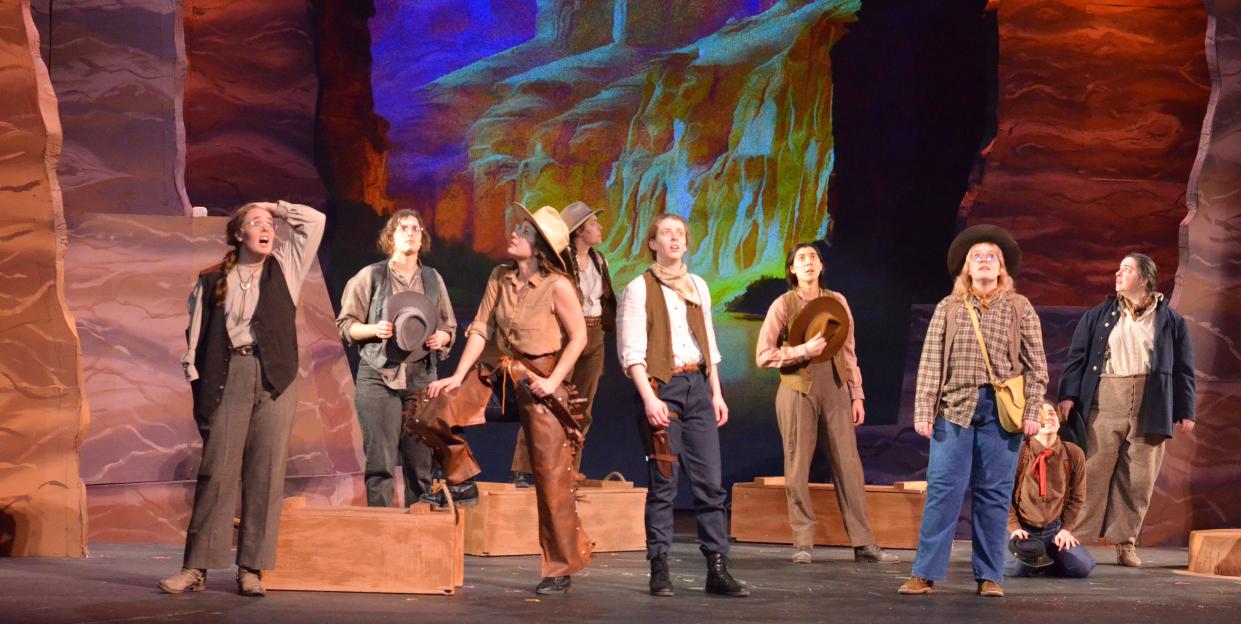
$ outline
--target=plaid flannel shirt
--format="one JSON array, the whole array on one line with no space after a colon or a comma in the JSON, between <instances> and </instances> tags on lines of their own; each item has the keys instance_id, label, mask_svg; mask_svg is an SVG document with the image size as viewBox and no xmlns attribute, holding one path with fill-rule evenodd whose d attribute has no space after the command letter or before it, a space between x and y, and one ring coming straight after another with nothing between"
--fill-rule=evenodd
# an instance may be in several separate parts
<instances>
[{"instance_id":1,"label":"plaid flannel shirt","mask_svg":"<svg viewBox=\"0 0 1241 624\"><path fill-rule=\"evenodd\" d=\"M950 422L965 427L969 427L977 403L979 387L990 383L986 367L967 309L963 306L952 306L956 315L956 329L947 366L947 375L943 376L946 321L949 305L954 298L950 295L939 302L930 322L924 342L917 377L914 408L914 422L934 422L936 415L941 414ZM1020 361L1023 365L1026 403L1022 420L1037 422L1048 381L1048 375L1040 321L1032 306L1028 306L1020 323L1021 347ZM992 303L989 310L983 310L974 296L970 298L979 314L980 326L996 378L1007 379L1014 375L1009 356L1010 335L1009 329L1014 321L1014 306L1012 296L1004 296ZM941 376L945 381L940 389Z\"/></svg>"}]
</instances>

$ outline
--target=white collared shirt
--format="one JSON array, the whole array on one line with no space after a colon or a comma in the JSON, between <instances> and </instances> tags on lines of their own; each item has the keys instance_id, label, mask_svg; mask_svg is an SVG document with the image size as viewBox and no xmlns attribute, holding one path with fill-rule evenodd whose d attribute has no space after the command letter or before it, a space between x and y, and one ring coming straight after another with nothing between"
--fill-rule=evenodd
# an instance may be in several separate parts
<instances>
[{"instance_id":1,"label":"white collared shirt","mask_svg":"<svg viewBox=\"0 0 1241 624\"><path fill-rule=\"evenodd\" d=\"M619 299L617 315L617 349L622 368L628 376L630 365L645 364L648 339L646 328L646 284L644 275L639 275L626 286ZM692 335L687 318L687 305L675 291L661 284L669 319L672 343L673 367L679 367L704 361L702 350ZM718 365L721 360L716 341L712 318L710 293L705 281L697 275L691 273L690 277L702 304L711 365Z\"/></svg>"},{"instance_id":2,"label":"white collared shirt","mask_svg":"<svg viewBox=\"0 0 1241 624\"><path fill-rule=\"evenodd\" d=\"M603 278L593 258L588 256L588 260L579 270L579 285L583 299L583 312L585 317L597 317L602 315Z\"/></svg>"}]
</instances>

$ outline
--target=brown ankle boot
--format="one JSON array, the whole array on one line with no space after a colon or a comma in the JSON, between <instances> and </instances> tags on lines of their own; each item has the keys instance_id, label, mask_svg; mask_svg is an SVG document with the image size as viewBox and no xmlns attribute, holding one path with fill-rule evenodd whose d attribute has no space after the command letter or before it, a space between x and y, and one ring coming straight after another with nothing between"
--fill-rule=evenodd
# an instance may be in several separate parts
<instances>
[{"instance_id":1,"label":"brown ankle boot","mask_svg":"<svg viewBox=\"0 0 1241 624\"><path fill-rule=\"evenodd\" d=\"M237 577L238 590L240 594L244 596L261 597L266 595L265 589L261 583L261 572L250 568L239 567Z\"/></svg>"},{"instance_id":2,"label":"brown ankle boot","mask_svg":"<svg viewBox=\"0 0 1241 624\"><path fill-rule=\"evenodd\" d=\"M1129 567L1141 567L1142 563L1141 559L1137 556L1135 545L1131 543L1122 543L1115 546L1118 565Z\"/></svg>"},{"instance_id":3,"label":"brown ankle boot","mask_svg":"<svg viewBox=\"0 0 1241 624\"><path fill-rule=\"evenodd\" d=\"M180 572L172 576L162 580L159 584L160 589L171 594L175 594L182 593L186 591L197 592L202 592L205 588L205 582L206 570L183 568Z\"/></svg>"},{"instance_id":4,"label":"brown ankle boot","mask_svg":"<svg viewBox=\"0 0 1241 624\"><path fill-rule=\"evenodd\" d=\"M983 580L978 582L978 588L977 592L980 596L987 597L1004 597L1005 594L1003 588L996 582L988 580Z\"/></svg>"},{"instance_id":5,"label":"brown ankle boot","mask_svg":"<svg viewBox=\"0 0 1241 624\"><path fill-rule=\"evenodd\" d=\"M898 590L899 594L911 595L926 594L934 593L934 581L914 576L912 576L902 584Z\"/></svg>"}]
</instances>

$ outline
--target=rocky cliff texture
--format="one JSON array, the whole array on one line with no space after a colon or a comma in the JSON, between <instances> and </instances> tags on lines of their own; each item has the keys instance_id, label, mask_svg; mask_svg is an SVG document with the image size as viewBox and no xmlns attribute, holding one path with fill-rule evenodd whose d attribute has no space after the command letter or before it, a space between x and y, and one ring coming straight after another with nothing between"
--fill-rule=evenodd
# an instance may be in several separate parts
<instances>
[{"instance_id":1,"label":"rocky cliff texture","mask_svg":"<svg viewBox=\"0 0 1241 624\"><path fill-rule=\"evenodd\" d=\"M1241 332L1241 200L1236 197L1238 174L1241 170L1241 148L1234 139L1241 127L1241 4L1236 0L1208 1L1209 18L1205 48L1210 70L1212 89L1196 161L1188 188L1188 213L1179 229L1179 261L1171 304L1187 318L1195 350L1197 389L1197 427L1193 433L1174 437L1169 446L1142 537L1146 542L1184 544L1191 529L1234 527L1241 523L1241 498L1229 494L1241 480L1241 462L1237 459L1241 441L1241 349L1236 341Z\"/></svg>"},{"instance_id":2,"label":"rocky cliff texture","mask_svg":"<svg viewBox=\"0 0 1241 624\"><path fill-rule=\"evenodd\" d=\"M322 207L327 198L315 164L314 142L318 83L311 6L307 0L185 0L185 46L189 64L184 111L187 146L185 184L192 204L209 207L213 214L223 214L246 202L276 197Z\"/></svg>"},{"instance_id":3,"label":"rocky cliff texture","mask_svg":"<svg viewBox=\"0 0 1241 624\"><path fill-rule=\"evenodd\" d=\"M80 350L72 316L64 299L64 262L66 227L56 169L61 149L61 129L51 81L40 54L39 36L31 16L29 0L0 2L0 103L0 258L0 415L0 556L83 556L86 551L86 494L79 473L78 453L88 420Z\"/></svg>"},{"instance_id":4,"label":"rocky cliff texture","mask_svg":"<svg viewBox=\"0 0 1241 624\"><path fill-rule=\"evenodd\" d=\"M58 172L70 221L77 215L115 212L189 216L190 205L184 189L185 142L182 106L186 70L181 0L135 0L123 2L33 0L43 41L43 51L58 98L65 141Z\"/></svg>"},{"instance_id":5,"label":"rocky cliff texture","mask_svg":"<svg viewBox=\"0 0 1241 624\"><path fill-rule=\"evenodd\" d=\"M785 239L821 237L826 231L827 182L832 166L830 49L857 8L856 1L777 2L761 15L746 17L750 3L735 1L706 3L608 0L596 3L540 1L536 35L532 40L447 75L412 93L409 109L390 114L389 192L398 206L415 207L432 216L437 236L494 256L504 249L506 208L513 201L561 206L579 198L606 211L609 234L604 246L621 277L632 275L640 260L627 260L642 244L634 239L658 211L669 210L692 218L696 250L692 262L698 272L735 276L713 284L717 298L734 295L759 274L780 272Z\"/></svg>"},{"instance_id":6,"label":"rocky cliff texture","mask_svg":"<svg viewBox=\"0 0 1241 624\"><path fill-rule=\"evenodd\" d=\"M1139 249L1151 255L1169 277L1176 268L1177 225L1185 214L1185 184L1193 163L1209 89L1203 45L1206 17L1200 0L1119 0L1102 4L1077 0L1003 0L997 9L1000 35L998 129L981 168L981 184L965 199L961 215L967 224L986 222L1010 228L1022 244L1024 255L1021 289L1040 305L1093 306L1112 290L1113 274L1125 252Z\"/></svg>"}]
</instances>

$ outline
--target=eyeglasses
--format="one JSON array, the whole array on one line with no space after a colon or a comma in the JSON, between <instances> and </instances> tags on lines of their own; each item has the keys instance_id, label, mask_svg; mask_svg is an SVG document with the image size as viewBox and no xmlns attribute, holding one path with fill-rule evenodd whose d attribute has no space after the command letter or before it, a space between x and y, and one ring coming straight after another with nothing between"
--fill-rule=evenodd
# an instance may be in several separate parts
<instances>
[{"instance_id":1,"label":"eyeglasses","mask_svg":"<svg viewBox=\"0 0 1241 624\"><path fill-rule=\"evenodd\" d=\"M997 254L990 252L982 253L984 252L978 252L971 255L971 259L975 262L995 262L998 258Z\"/></svg>"},{"instance_id":2,"label":"eyeglasses","mask_svg":"<svg viewBox=\"0 0 1241 624\"><path fill-rule=\"evenodd\" d=\"M252 230L260 230L265 229L274 230L274 221L255 219L250 221L245 224L245 227Z\"/></svg>"}]
</instances>

